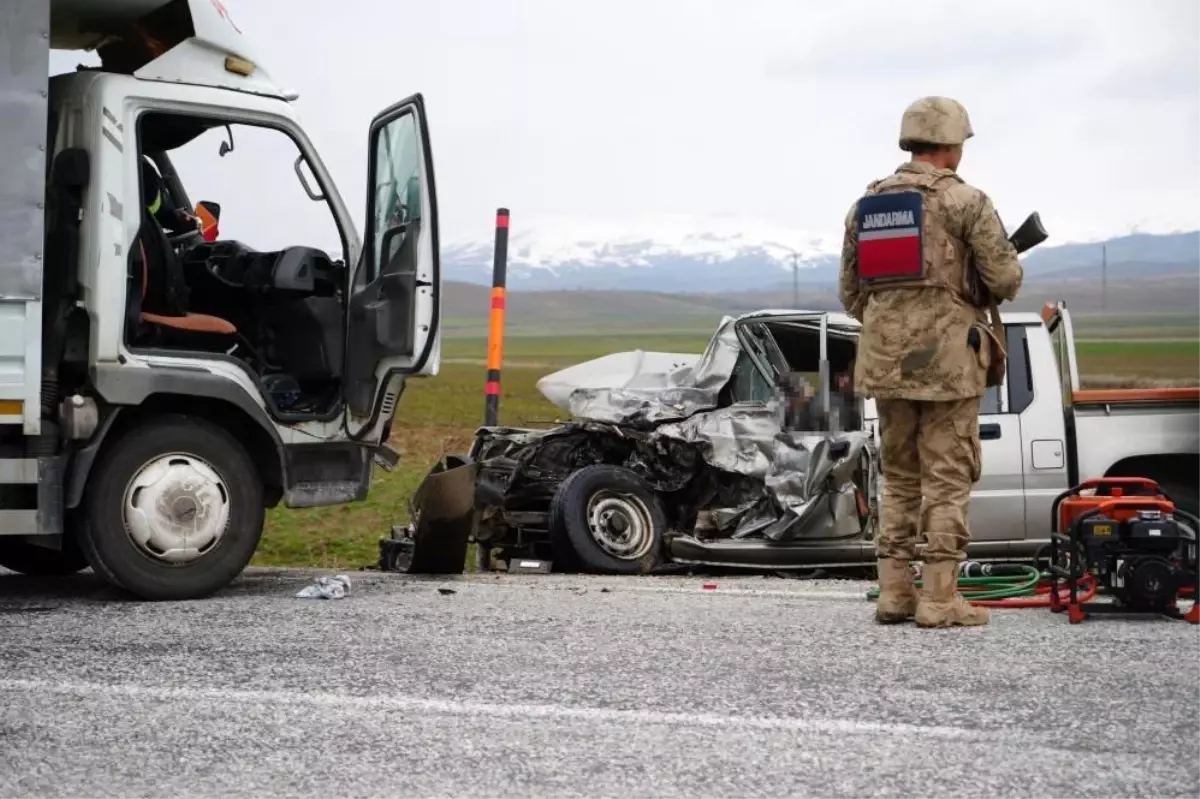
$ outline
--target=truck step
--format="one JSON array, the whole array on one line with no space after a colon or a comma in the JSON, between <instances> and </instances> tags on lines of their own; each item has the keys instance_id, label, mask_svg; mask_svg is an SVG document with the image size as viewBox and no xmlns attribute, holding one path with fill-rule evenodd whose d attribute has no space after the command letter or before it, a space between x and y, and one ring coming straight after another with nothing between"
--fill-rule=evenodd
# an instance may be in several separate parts
<instances>
[{"instance_id":1,"label":"truck step","mask_svg":"<svg viewBox=\"0 0 1200 799\"><path fill-rule=\"evenodd\" d=\"M0 510L0 536L9 535L37 535L43 532L39 527L38 510Z\"/></svg>"},{"instance_id":2,"label":"truck step","mask_svg":"<svg viewBox=\"0 0 1200 799\"><path fill-rule=\"evenodd\" d=\"M37 484L39 480L39 463L37 458L0 458L0 485L19 484Z\"/></svg>"}]
</instances>

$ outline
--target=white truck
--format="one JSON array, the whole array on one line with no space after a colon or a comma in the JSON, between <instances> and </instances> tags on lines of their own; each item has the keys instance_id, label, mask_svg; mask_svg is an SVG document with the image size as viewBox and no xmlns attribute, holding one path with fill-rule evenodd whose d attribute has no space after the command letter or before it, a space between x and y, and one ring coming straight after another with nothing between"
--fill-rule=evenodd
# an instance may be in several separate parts
<instances>
[{"instance_id":1,"label":"white truck","mask_svg":"<svg viewBox=\"0 0 1200 799\"><path fill-rule=\"evenodd\" d=\"M143 599L179 599L206 596L239 575L258 547L266 508L322 506L361 500L369 490L373 463L393 467L398 457L387 445L395 407L408 377L437 374L440 357L440 277L436 195L428 125L421 95L401 100L374 117L369 130L365 231L362 239L331 177L297 118L294 94L278 87L220 0L15 0L0 7L0 545L0 566L30 574L65 574L91 566L101 577ZM229 210L241 185L193 204L172 156L193 142L217 137L191 183L217 169L234 146L244 158L245 140L278 137L251 160L295 150L286 178L324 212L341 245L340 253L303 245L309 231L276 210L290 244L262 249L219 236L222 201ZM50 49L95 51L102 64L49 78Z\"/></svg>"}]
</instances>

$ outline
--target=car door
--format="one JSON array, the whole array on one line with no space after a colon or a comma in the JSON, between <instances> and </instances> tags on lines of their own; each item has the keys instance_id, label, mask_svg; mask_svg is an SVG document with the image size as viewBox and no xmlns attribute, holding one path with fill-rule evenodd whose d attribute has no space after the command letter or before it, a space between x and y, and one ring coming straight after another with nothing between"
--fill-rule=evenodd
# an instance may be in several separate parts
<instances>
[{"instance_id":1,"label":"car door","mask_svg":"<svg viewBox=\"0 0 1200 799\"><path fill-rule=\"evenodd\" d=\"M440 357L440 270L436 197L430 140L422 96L417 94L390 107L375 117L370 126L366 228L361 255L350 284L351 295L347 304L346 362L344 386L347 431L354 439L382 433L395 406L397 382L410 375L428 375L437 373Z\"/></svg>"}]
</instances>

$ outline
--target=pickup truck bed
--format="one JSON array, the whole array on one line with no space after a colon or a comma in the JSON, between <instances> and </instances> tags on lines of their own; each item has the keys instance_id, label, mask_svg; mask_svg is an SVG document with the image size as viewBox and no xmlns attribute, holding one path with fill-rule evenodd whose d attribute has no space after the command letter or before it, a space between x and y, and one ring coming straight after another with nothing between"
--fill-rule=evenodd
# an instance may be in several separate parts
<instances>
[{"instance_id":1,"label":"pickup truck bed","mask_svg":"<svg viewBox=\"0 0 1200 799\"><path fill-rule=\"evenodd\" d=\"M1052 503L1060 493L1088 478L1106 476L1143 476L1157 480L1185 510L1197 512L1197 486L1200 476L1200 387L1139 389L1083 389L1080 385L1069 313L1062 303L1048 306L1044 313L1003 313L1009 358L1005 383L984 397L980 418L983 476L973 489L970 509L971 557L985 559L1020 559L1029 557L1049 541Z\"/></svg>"}]
</instances>

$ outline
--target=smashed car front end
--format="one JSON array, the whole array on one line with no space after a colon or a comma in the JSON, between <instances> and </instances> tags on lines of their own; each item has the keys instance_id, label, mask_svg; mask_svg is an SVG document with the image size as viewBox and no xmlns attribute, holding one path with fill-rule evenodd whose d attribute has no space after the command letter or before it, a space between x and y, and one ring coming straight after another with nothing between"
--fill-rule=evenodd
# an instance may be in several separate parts
<instances>
[{"instance_id":1,"label":"smashed car front end","mask_svg":"<svg viewBox=\"0 0 1200 799\"><path fill-rule=\"evenodd\" d=\"M663 353L619 353L546 376L538 385L546 397L571 413L574 421L547 429L488 427L478 429L471 450L454 468L472 473L455 484L463 491L472 483L470 538L479 545L482 568L503 568L515 558L555 562L561 569L574 562L568 537L552 523L555 508L572 499L561 495L565 480L584 469L602 464L632 475L653 493L665 521L655 565L669 562L779 569L833 560L857 564L873 529L876 465L875 445L870 431L794 429L785 380L764 361L783 362L769 333L758 339L738 325L751 317L724 320L701 356ZM418 539L426 512L417 506L407 534ZM445 468L430 475L448 485Z\"/></svg>"}]
</instances>

